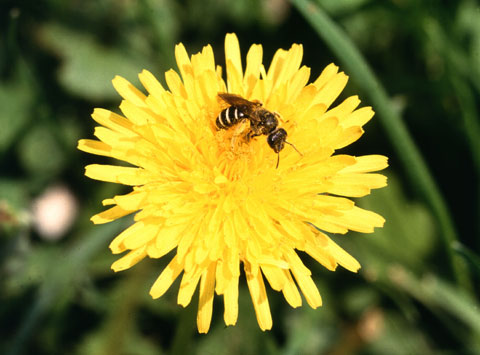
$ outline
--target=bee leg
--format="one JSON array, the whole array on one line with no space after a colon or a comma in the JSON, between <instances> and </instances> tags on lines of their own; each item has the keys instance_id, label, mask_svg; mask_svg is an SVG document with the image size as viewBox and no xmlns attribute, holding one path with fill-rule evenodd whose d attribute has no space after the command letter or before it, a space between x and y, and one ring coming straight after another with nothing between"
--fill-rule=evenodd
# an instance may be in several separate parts
<instances>
[{"instance_id":1,"label":"bee leg","mask_svg":"<svg viewBox=\"0 0 480 355\"><path fill-rule=\"evenodd\" d=\"M254 132L251 128L245 135L245 140L248 142L253 138L255 133Z\"/></svg>"},{"instance_id":2,"label":"bee leg","mask_svg":"<svg viewBox=\"0 0 480 355\"><path fill-rule=\"evenodd\" d=\"M245 128L244 123L245 125L245 120L238 125L237 126L233 134L231 141L231 147L232 151L234 151L237 144L238 137L240 136L242 132Z\"/></svg>"},{"instance_id":3,"label":"bee leg","mask_svg":"<svg viewBox=\"0 0 480 355\"><path fill-rule=\"evenodd\" d=\"M262 135L262 133L259 133L251 129L252 130L249 130L245 136L246 141L248 142L254 138L258 136Z\"/></svg>"},{"instance_id":4,"label":"bee leg","mask_svg":"<svg viewBox=\"0 0 480 355\"><path fill-rule=\"evenodd\" d=\"M245 136L246 141L248 142L255 137L262 135L261 127L258 123L250 122L250 129Z\"/></svg>"},{"instance_id":5,"label":"bee leg","mask_svg":"<svg viewBox=\"0 0 480 355\"><path fill-rule=\"evenodd\" d=\"M276 117L278 121L282 121L283 123L283 118L279 112L273 111L275 112L272 112L275 117ZM286 122L288 122L287 120Z\"/></svg>"}]
</instances>

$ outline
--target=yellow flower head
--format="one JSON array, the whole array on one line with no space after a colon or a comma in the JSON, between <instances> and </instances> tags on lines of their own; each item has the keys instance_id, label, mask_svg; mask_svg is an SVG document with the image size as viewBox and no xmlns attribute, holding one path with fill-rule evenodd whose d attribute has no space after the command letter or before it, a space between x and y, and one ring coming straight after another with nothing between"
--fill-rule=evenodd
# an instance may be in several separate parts
<instances>
[{"instance_id":1,"label":"yellow flower head","mask_svg":"<svg viewBox=\"0 0 480 355\"><path fill-rule=\"evenodd\" d=\"M251 45L244 70L237 36L228 33L225 40L226 82L222 77L222 68L215 64L212 48L207 46L199 53L189 57L182 43L176 46L175 53L180 75L172 69L165 73L168 91L145 69L138 77L148 93L144 94L120 76L113 80L114 87L123 98L120 108L124 116L102 109L95 109L91 117L101 125L94 130L98 140L79 140L79 149L89 153L111 157L130 163L132 167L101 165L86 166L86 177L133 186L132 192L103 201L103 205L113 205L109 209L92 217L93 223L105 223L135 212L135 223L116 237L110 245L112 253L127 253L111 266L116 271L128 269L146 257L160 258L176 249L170 262L152 286L150 293L154 299L162 296L183 271L177 302L184 307L188 305L198 284L200 289L197 322L199 332L206 333L210 327L214 292L224 297L224 323L234 326L238 316L238 284L242 263L260 329L271 329L272 320L265 288L264 279L295 308L303 303L298 287L311 307L321 306L322 300L309 271L295 251L302 250L331 271L339 265L355 273L360 267L359 263L321 231L344 234L349 230L368 233L385 222L381 216L358 207L346 197L359 197L369 194L371 189L386 186L386 177L373 172L387 167L387 157L376 155L355 157L334 152L357 140L363 133L362 127L374 114L370 107L357 108L360 102L357 96L350 97L334 108L328 108L345 87L348 77L331 63L313 83L308 84L310 69L301 65L303 46L295 44L288 50L277 51L267 72L262 63L262 45ZM287 144L278 156L267 143L267 135L246 139L253 123L247 118L226 129L218 129L215 120L229 105L217 95L227 92L251 101L259 100L265 109L277 115L280 126L288 133Z\"/></svg>"}]
</instances>

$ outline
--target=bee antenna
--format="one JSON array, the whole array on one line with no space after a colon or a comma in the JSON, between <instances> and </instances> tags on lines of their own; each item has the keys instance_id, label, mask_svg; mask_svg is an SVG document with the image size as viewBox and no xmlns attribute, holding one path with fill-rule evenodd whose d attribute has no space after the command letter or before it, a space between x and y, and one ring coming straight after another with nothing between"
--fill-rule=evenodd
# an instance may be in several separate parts
<instances>
[{"instance_id":1,"label":"bee antenna","mask_svg":"<svg viewBox=\"0 0 480 355\"><path fill-rule=\"evenodd\" d=\"M290 145L302 156L304 155L295 147L295 145L289 142L286 141L284 142ZM278 169L280 157L280 153L278 151L277 156L277 160L276 169Z\"/></svg>"},{"instance_id":2,"label":"bee antenna","mask_svg":"<svg viewBox=\"0 0 480 355\"><path fill-rule=\"evenodd\" d=\"M290 145L302 156L304 155L295 147L295 145L289 142L286 141L284 142Z\"/></svg>"}]
</instances>

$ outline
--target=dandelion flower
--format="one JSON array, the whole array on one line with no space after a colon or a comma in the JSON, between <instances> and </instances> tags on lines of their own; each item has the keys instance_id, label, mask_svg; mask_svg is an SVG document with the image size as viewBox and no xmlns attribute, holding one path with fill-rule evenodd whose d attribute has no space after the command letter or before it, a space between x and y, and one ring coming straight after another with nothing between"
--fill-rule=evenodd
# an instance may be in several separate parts
<instances>
[{"instance_id":1,"label":"dandelion flower","mask_svg":"<svg viewBox=\"0 0 480 355\"><path fill-rule=\"evenodd\" d=\"M200 333L208 332L211 322L214 293L223 296L225 325L234 325L238 317L238 292L240 273L243 268L259 326L263 331L272 328L272 319L266 292L265 279L273 290L282 292L287 302L294 308L302 304L301 293L313 309L322 305L321 297L308 269L296 251L306 253L329 270L335 270L338 264L355 273L361 265L325 233L345 233L350 230L369 234L384 224L384 219L376 213L359 208L347 197L360 197L386 185L386 177L374 172L387 167L387 158L379 155L353 156L335 153L356 140L363 134L362 126L375 114L370 107L358 108L360 101L357 96L351 96L334 108L328 109L346 85L348 77L333 64L326 67L318 78L309 84L310 68L301 65L303 50L301 45L295 44L288 50L278 49L267 71L262 63L262 45L250 46L243 69L238 38L228 33L225 40L226 80L222 76L222 67L216 66L211 46L205 46L201 52L189 57L182 43L176 46L175 55L179 71L169 70L164 74L168 90L148 71L142 71L138 77L148 93L143 93L122 77L114 77L113 85L123 99L120 106L123 116L103 109L95 109L91 117L100 125L95 130L96 140L79 140L79 149L89 153L110 157L127 162L132 166L87 165L85 175L93 179L132 186L132 192L102 201L111 207L91 218L97 224L109 222L135 212L134 223L115 238L109 246L114 254L126 253L111 266L114 271L126 270L147 257L156 259L167 256L171 259L149 291L153 298L160 298L182 273L177 303L187 307L198 285L199 297L197 324ZM269 146L264 135L248 141L239 138L239 132L248 128L248 121L227 129L216 129L215 119L227 106L217 95L223 92L233 93L251 101L259 100L268 111L279 113L280 124L288 133L288 140L298 151L287 145L280 153L280 164L276 169L277 155Z\"/></svg>"}]
</instances>

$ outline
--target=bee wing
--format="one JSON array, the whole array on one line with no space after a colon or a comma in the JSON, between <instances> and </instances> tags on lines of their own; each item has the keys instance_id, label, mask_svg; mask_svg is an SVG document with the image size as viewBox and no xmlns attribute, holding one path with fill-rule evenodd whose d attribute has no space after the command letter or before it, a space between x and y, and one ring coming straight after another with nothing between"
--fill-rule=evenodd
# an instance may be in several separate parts
<instances>
[{"instance_id":1,"label":"bee wing","mask_svg":"<svg viewBox=\"0 0 480 355\"><path fill-rule=\"evenodd\" d=\"M218 93L218 96L224 101L233 106L247 105L254 105L255 103L245 99L240 96L235 94L225 93Z\"/></svg>"},{"instance_id":2,"label":"bee wing","mask_svg":"<svg viewBox=\"0 0 480 355\"><path fill-rule=\"evenodd\" d=\"M225 93L219 93L218 96L224 101L230 105L236 107L246 115L253 119L256 117L255 113L257 109L261 106L261 103L257 101L250 101L245 99L240 96L235 94Z\"/></svg>"}]
</instances>

